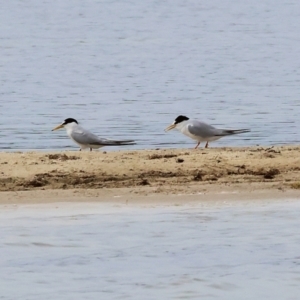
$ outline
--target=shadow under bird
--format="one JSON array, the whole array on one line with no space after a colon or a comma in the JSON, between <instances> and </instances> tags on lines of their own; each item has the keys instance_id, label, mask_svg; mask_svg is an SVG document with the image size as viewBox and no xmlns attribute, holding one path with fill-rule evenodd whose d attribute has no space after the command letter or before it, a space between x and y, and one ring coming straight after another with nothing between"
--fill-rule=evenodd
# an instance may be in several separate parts
<instances>
[{"instance_id":1,"label":"shadow under bird","mask_svg":"<svg viewBox=\"0 0 300 300\"><path fill-rule=\"evenodd\" d=\"M201 142L206 142L205 148L208 148L208 143L219 139L223 137L237 134L250 132L250 129L240 129L236 130L226 129L218 129L213 126L197 120L191 120L185 116L181 115L176 118L174 122L164 130L167 131L174 129L178 130L182 133L198 142L195 149L197 149Z\"/></svg>"},{"instance_id":2,"label":"shadow under bird","mask_svg":"<svg viewBox=\"0 0 300 300\"><path fill-rule=\"evenodd\" d=\"M136 141L130 140L114 140L103 138L101 138L80 126L76 120L72 118L66 118L63 123L59 125L52 129L52 131L57 130L61 128L65 128L68 135L72 140L80 146L80 150L88 148L92 151L92 149L97 149L106 146L115 146L134 145Z\"/></svg>"}]
</instances>

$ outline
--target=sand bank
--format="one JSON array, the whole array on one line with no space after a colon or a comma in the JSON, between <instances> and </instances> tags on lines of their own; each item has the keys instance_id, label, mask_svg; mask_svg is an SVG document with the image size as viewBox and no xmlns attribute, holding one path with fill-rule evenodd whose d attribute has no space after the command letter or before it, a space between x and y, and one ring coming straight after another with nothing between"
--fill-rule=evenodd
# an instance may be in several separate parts
<instances>
[{"instance_id":1,"label":"sand bank","mask_svg":"<svg viewBox=\"0 0 300 300\"><path fill-rule=\"evenodd\" d=\"M211 195L241 193L246 195L262 193L266 195L285 193L290 193L292 197L300 195L300 146L284 146L280 147L223 148L200 149L196 150L184 149L122 151L110 152L78 152L72 151L44 153L46 152L0 153L0 202L5 203L18 194L23 200L29 196L33 199L42 197L51 202L51 198L76 199L83 201L83 197L107 199L112 197L127 196L133 199L135 195L139 197L153 195L176 195L180 194Z\"/></svg>"}]
</instances>

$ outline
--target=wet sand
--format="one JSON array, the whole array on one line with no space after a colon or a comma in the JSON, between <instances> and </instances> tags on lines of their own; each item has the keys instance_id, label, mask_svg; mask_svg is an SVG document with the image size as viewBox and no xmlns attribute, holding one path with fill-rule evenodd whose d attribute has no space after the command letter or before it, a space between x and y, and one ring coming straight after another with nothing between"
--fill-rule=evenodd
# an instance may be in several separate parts
<instances>
[{"instance_id":1,"label":"wet sand","mask_svg":"<svg viewBox=\"0 0 300 300\"><path fill-rule=\"evenodd\" d=\"M189 195L191 199L199 200L218 197L224 199L228 197L233 198L259 198L298 197L300 186L300 146L284 146L280 147L222 148L199 149L197 150L189 149L148 150L105 152L100 151L88 152L71 151L46 153L44 152L0 153L0 203L11 203L11 201L23 203L29 202L80 201L109 201L113 199L117 201L173 201L172 197L180 195Z\"/></svg>"}]
</instances>

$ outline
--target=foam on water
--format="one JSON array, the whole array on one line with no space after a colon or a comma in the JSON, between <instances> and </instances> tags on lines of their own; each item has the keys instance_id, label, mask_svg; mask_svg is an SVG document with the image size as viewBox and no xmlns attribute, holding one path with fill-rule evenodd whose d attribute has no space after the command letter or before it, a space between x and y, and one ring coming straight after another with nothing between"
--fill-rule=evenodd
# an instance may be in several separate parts
<instances>
[{"instance_id":1,"label":"foam on water","mask_svg":"<svg viewBox=\"0 0 300 300\"><path fill-rule=\"evenodd\" d=\"M197 299L201 298L242 299L298 299L300 262L299 249L300 203L295 201L280 200L275 202L266 201L189 204L178 206L139 206L104 204L58 204L22 206L2 206L0 216L1 235L0 248L0 269L1 299L102 299Z\"/></svg>"}]
</instances>

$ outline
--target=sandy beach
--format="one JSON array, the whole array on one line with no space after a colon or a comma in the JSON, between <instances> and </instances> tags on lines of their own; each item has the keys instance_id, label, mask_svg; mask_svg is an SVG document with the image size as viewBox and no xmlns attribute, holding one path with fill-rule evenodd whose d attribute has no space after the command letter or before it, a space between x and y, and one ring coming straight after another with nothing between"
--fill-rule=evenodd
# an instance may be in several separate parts
<instances>
[{"instance_id":1,"label":"sandy beach","mask_svg":"<svg viewBox=\"0 0 300 300\"><path fill-rule=\"evenodd\" d=\"M45 295L46 299L64 299L75 298L80 294L89 299L112 298L149 299L166 299L215 297L224 299L261 298L281 299L285 297L296 300L298 289L298 245L300 177L299 153L300 147L296 146L279 147L228 148L157 150L102 152L86 152L72 151L47 153L43 152L0 153L0 181L1 227L4 233L0 246L3 259L0 264L3 271L0 280L3 287L2 294L12 299L30 298L39 300L41 295Z\"/></svg>"},{"instance_id":2,"label":"sandy beach","mask_svg":"<svg viewBox=\"0 0 300 300\"><path fill-rule=\"evenodd\" d=\"M113 198L132 199L160 195L162 199L169 195L206 195L206 200L208 195L230 195L237 194L252 198L263 197L273 198L284 193L293 197L299 195L300 183L300 146L283 146L279 147L223 148L199 149L138 150L136 151L124 150L112 152L101 151L87 152L71 151L46 153L38 152L0 153L0 160L0 203L11 203L11 199L19 199L20 202L82 201L88 197L92 201L103 201Z\"/></svg>"}]
</instances>

